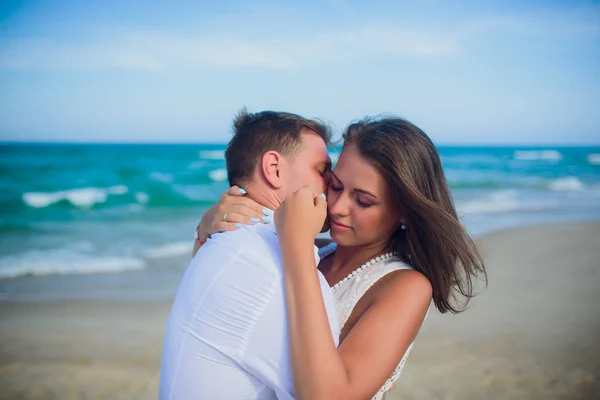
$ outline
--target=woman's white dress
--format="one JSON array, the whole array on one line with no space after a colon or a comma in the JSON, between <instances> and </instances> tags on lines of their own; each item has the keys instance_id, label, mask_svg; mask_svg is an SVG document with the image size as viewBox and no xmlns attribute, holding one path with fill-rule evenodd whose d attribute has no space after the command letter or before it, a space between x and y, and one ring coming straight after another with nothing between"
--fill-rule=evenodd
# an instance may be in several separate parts
<instances>
[{"instance_id":1,"label":"woman's white dress","mask_svg":"<svg viewBox=\"0 0 600 400\"><path fill-rule=\"evenodd\" d=\"M353 279L349 279L343 282L335 289L332 288L335 299L336 299L340 330L342 330L357 303L368 290L380 279L389 273L403 269L412 269L411 266L401 261L396 256L385 260L373 263L368 267L358 272ZM393 385L400 375L409 353L413 346L414 341L408 348L400 362L393 373L376 394L372 400L378 400L382 399L385 393L390 390ZM336 250L336 243L332 243L320 249L319 253L321 260Z\"/></svg>"}]
</instances>

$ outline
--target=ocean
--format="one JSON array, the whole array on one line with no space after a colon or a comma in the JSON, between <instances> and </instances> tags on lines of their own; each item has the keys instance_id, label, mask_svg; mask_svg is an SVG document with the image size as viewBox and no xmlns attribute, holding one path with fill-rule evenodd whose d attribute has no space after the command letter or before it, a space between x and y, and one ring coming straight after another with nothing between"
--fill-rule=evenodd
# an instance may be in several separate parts
<instances>
[{"instance_id":1,"label":"ocean","mask_svg":"<svg viewBox=\"0 0 600 400\"><path fill-rule=\"evenodd\" d=\"M0 149L0 299L24 301L84 299L95 300L163 300L172 298L190 258L194 229L206 208L213 204L228 186L224 155L225 145L211 144L162 145L118 144L1 144ZM577 221L600 220L600 147L470 147L440 146L439 151L459 214L470 232L476 237L494 230L521 225ZM339 155L339 148L330 150L334 162Z\"/></svg>"}]
</instances>

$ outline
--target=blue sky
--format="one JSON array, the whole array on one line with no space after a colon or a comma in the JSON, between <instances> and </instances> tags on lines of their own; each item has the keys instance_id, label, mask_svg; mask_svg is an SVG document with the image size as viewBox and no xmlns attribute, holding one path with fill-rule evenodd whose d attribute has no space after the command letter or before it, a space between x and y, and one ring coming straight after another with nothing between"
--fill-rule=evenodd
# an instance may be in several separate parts
<instances>
[{"instance_id":1,"label":"blue sky","mask_svg":"<svg viewBox=\"0 0 600 400\"><path fill-rule=\"evenodd\" d=\"M339 131L350 121L368 115L391 113L403 116L420 126L439 144L491 143L540 144L600 143L600 6L599 2L559 1L356 1L220 2L182 1L159 2L154 1L2 1L0 5L0 140L38 141L227 142L231 117L244 105L251 111L277 109L325 119Z\"/></svg>"}]
</instances>

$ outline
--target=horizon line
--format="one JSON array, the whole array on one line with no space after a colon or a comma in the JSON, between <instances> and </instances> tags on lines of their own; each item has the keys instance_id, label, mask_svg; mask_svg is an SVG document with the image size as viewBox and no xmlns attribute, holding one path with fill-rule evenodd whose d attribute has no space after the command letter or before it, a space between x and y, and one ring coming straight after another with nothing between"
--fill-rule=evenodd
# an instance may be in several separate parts
<instances>
[{"instance_id":1,"label":"horizon line","mask_svg":"<svg viewBox=\"0 0 600 400\"><path fill-rule=\"evenodd\" d=\"M190 145L212 145L227 146L228 142L207 141L199 142L177 142L155 141L138 141L134 142L120 141L60 141L38 141L0 140L0 146L19 145L104 145L108 146L113 145L125 145L123 146L146 145L150 146L165 145L181 146ZM526 147L600 147L600 142L596 143L585 142L575 143L535 143L531 142L527 143L493 142L488 143L474 142L434 142L435 146L456 147L515 147L519 146ZM334 145L328 147L340 147L341 145Z\"/></svg>"}]
</instances>

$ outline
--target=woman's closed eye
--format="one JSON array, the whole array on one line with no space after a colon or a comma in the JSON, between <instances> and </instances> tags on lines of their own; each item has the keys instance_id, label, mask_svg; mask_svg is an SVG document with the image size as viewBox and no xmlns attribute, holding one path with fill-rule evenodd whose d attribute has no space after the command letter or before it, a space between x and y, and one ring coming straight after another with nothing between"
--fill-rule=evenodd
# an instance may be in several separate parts
<instances>
[{"instance_id":1,"label":"woman's closed eye","mask_svg":"<svg viewBox=\"0 0 600 400\"><path fill-rule=\"evenodd\" d=\"M372 206L373 204L361 201L359 196L356 196L355 198L358 205L364 208L367 208Z\"/></svg>"},{"instance_id":2,"label":"woman's closed eye","mask_svg":"<svg viewBox=\"0 0 600 400\"><path fill-rule=\"evenodd\" d=\"M332 183L328 186L335 192L341 192L343 190L343 186L336 186Z\"/></svg>"},{"instance_id":3,"label":"woman's closed eye","mask_svg":"<svg viewBox=\"0 0 600 400\"><path fill-rule=\"evenodd\" d=\"M372 206L373 204L363 201L361 199L359 195L355 195L357 196L354 196L356 202L360 207L367 208ZM340 192L344 190L343 186L336 186L335 184L331 183L330 183L329 187L332 191L336 192Z\"/></svg>"}]
</instances>

